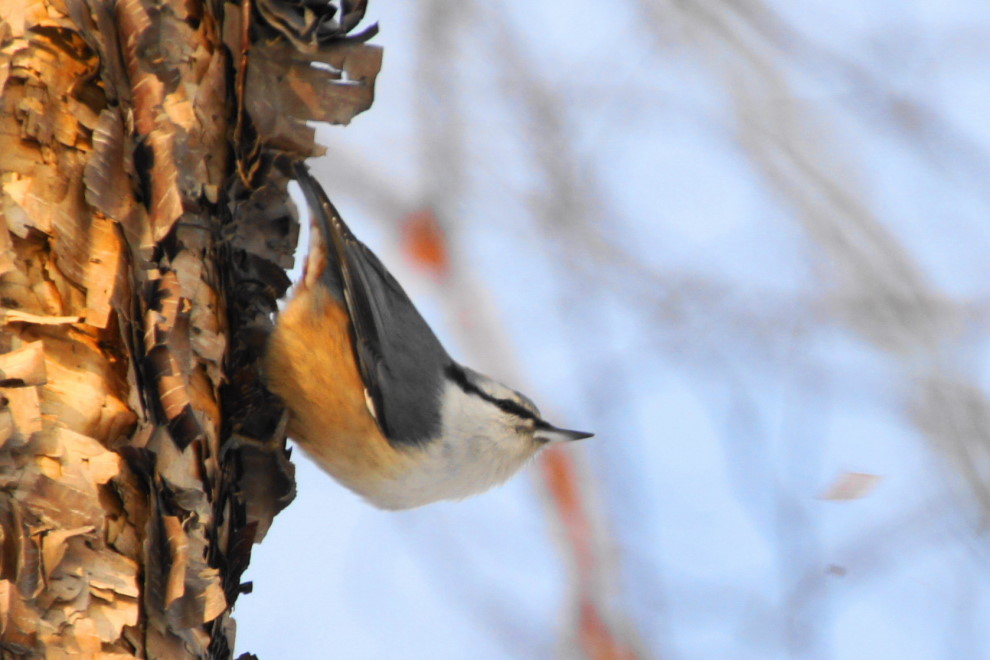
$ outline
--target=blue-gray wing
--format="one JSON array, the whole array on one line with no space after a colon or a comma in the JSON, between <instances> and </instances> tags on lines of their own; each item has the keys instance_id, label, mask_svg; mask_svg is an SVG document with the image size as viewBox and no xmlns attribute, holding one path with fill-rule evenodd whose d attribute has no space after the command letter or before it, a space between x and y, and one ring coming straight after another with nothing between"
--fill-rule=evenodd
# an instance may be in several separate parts
<instances>
[{"instance_id":1,"label":"blue-gray wing","mask_svg":"<svg viewBox=\"0 0 990 660\"><path fill-rule=\"evenodd\" d=\"M326 265L318 280L346 305L351 322L355 359L376 413L376 419L385 437L392 443L414 444L439 435L440 420L438 402L442 385L442 373L451 360L441 344L399 284L373 252L353 235L319 184L302 164L296 164L296 175L310 206L313 217L327 251Z\"/></svg>"}]
</instances>

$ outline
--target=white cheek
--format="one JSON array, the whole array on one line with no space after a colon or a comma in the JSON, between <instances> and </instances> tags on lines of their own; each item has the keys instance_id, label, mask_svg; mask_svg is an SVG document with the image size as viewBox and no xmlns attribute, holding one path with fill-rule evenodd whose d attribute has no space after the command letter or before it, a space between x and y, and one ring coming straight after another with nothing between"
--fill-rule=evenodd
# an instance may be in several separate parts
<instances>
[{"instance_id":1,"label":"white cheek","mask_svg":"<svg viewBox=\"0 0 990 660\"><path fill-rule=\"evenodd\" d=\"M493 411L491 405L478 397L466 394L458 386L450 384L445 394L443 412L444 432L441 438L434 439L421 449L415 450L414 466L403 474L394 484L394 496L402 502L389 508L404 508L417 506L441 499L461 499L484 491L507 480L541 447L526 435L516 432L517 419Z\"/></svg>"}]
</instances>

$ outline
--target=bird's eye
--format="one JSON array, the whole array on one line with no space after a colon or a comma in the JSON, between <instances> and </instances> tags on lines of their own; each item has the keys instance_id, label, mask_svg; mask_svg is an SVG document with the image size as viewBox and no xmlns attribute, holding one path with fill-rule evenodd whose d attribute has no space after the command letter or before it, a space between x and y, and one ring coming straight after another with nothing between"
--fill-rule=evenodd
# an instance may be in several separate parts
<instances>
[{"instance_id":1,"label":"bird's eye","mask_svg":"<svg viewBox=\"0 0 990 660\"><path fill-rule=\"evenodd\" d=\"M520 424L515 426L515 433L519 435L526 435L532 432L532 428L524 424Z\"/></svg>"}]
</instances>

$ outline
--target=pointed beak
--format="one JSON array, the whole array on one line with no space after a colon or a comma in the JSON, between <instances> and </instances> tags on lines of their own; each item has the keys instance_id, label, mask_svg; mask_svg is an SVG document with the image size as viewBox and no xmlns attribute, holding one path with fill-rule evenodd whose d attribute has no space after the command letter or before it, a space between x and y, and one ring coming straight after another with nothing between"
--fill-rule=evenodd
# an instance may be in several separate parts
<instances>
[{"instance_id":1,"label":"pointed beak","mask_svg":"<svg viewBox=\"0 0 990 660\"><path fill-rule=\"evenodd\" d=\"M538 426L535 433L535 438L540 441L548 443L579 440L591 437L595 434L580 431L561 429L548 424Z\"/></svg>"}]
</instances>

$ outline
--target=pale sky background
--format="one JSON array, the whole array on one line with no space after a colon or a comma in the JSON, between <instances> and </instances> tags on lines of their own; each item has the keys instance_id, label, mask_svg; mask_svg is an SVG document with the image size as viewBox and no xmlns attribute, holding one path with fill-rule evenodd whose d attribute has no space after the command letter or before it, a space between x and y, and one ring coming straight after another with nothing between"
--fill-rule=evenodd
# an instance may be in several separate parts
<instances>
[{"instance_id":1,"label":"pale sky background","mask_svg":"<svg viewBox=\"0 0 990 660\"><path fill-rule=\"evenodd\" d=\"M515 4L372 0L368 19L380 21L385 58L374 107L347 127L320 130L332 157L312 165L349 223L401 280L455 357L521 388L557 424L598 433L573 449L586 461L588 491L602 522L611 581L608 600L644 659L990 659L990 585L986 526L990 477L988 332L990 281L990 6L979 2L632 0L613 3L542 1ZM577 657L570 637L572 584L560 532L534 468L484 496L403 513L383 513L364 504L309 463L296 449L299 498L279 516L246 575L255 589L237 602L238 648L268 660L307 658L428 658L440 660ZM428 205L437 209L456 254L457 286L442 291L399 252L399 226L405 215ZM873 489L858 500L836 501L822 497L847 472L879 476Z\"/></svg>"}]
</instances>

